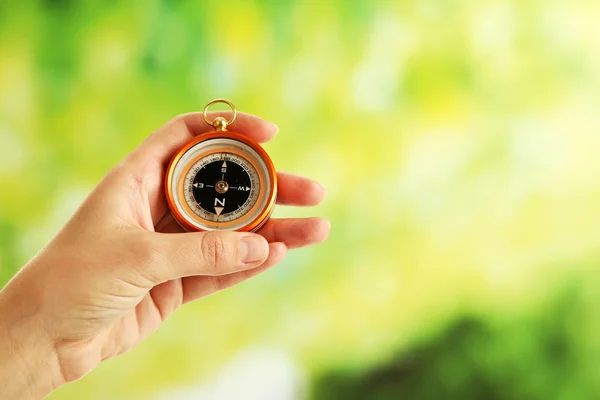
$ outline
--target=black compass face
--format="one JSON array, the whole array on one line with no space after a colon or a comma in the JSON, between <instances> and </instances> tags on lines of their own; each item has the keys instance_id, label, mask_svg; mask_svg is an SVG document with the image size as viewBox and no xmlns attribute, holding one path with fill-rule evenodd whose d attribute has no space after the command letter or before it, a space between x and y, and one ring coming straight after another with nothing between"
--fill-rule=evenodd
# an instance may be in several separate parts
<instances>
[{"instance_id":1,"label":"black compass face","mask_svg":"<svg viewBox=\"0 0 600 400\"><path fill-rule=\"evenodd\" d=\"M213 153L199 160L188 173L187 184L184 190L185 198L191 210L197 215L206 220L217 222L231 222L245 215L258 200L259 192L259 176L253 165L246 159L236 154L228 153Z\"/></svg>"},{"instance_id":2,"label":"black compass face","mask_svg":"<svg viewBox=\"0 0 600 400\"><path fill-rule=\"evenodd\" d=\"M244 205L250 196L251 182L249 174L239 165L232 162L220 161L216 161L208 164L197 173L194 180L194 187L193 192L196 202L205 210L216 214L215 207L224 207L219 213L226 214L231 213Z\"/></svg>"}]
</instances>

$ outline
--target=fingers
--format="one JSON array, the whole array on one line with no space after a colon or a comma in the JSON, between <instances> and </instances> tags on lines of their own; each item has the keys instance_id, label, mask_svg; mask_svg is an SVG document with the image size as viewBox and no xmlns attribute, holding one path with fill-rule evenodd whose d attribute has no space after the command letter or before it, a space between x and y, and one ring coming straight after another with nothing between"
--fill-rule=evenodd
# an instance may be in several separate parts
<instances>
[{"instance_id":1,"label":"fingers","mask_svg":"<svg viewBox=\"0 0 600 400\"><path fill-rule=\"evenodd\" d=\"M182 278L183 305L190 302L215 293L240 283L269 269L283 260L287 252L286 246L282 243L271 243L269 246L269 256L265 262L259 267L227 275L217 276L194 276Z\"/></svg>"},{"instance_id":2,"label":"fingers","mask_svg":"<svg viewBox=\"0 0 600 400\"><path fill-rule=\"evenodd\" d=\"M170 280L187 276L202 275L214 276L228 274L253 268L262 264L267 258L269 254L269 246L264 237L256 234L227 231L219 232L186 233L166 235L155 234L150 255L141 268L147 279L154 285Z\"/></svg>"},{"instance_id":3,"label":"fingers","mask_svg":"<svg viewBox=\"0 0 600 400\"><path fill-rule=\"evenodd\" d=\"M278 172L278 204L297 206L314 206L319 204L323 199L325 192L325 188L318 183L308 178L284 172Z\"/></svg>"},{"instance_id":4,"label":"fingers","mask_svg":"<svg viewBox=\"0 0 600 400\"><path fill-rule=\"evenodd\" d=\"M166 165L173 155L196 135L214 130L204 121L202 112L191 112L177 117L165 124L146 139L135 151L135 158L141 160L154 159L159 161L162 165ZM278 130L277 126L258 117L247 113L237 112L236 120L228 129L248 136L258 142L265 142L273 138ZM227 112L214 112L208 113L208 119L212 120L218 116L230 119L231 111Z\"/></svg>"},{"instance_id":5,"label":"fingers","mask_svg":"<svg viewBox=\"0 0 600 400\"><path fill-rule=\"evenodd\" d=\"M289 250L308 246L320 243L326 240L329 234L330 228L330 222L321 218L304 218L300 219L294 218L289 219L271 219L257 232L263 236L270 242L283 242Z\"/></svg>"}]
</instances>

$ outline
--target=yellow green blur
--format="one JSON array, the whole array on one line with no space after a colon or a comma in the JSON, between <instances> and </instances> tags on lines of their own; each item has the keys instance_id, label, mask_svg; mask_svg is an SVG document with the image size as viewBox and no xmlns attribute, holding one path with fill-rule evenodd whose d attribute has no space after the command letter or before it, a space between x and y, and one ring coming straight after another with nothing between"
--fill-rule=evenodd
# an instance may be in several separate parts
<instances>
[{"instance_id":1,"label":"yellow green blur","mask_svg":"<svg viewBox=\"0 0 600 400\"><path fill-rule=\"evenodd\" d=\"M266 148L279 169L313 177L327 186L326 202L315 209L276 209L276 217L320 215L332 221L331 239L315 248L293 251L281 265L248 283L185 307L141 346L53 394L49 399L152 399L212 383L247 349L275 349L290 358L301 376L297 398L318 399L574 399L593 398L600 393L600 162L600 3L582 0L336 1L7 1L0 4L0 287L55 234L101 177L151 132L176 114L199 110L212 98L227 97L241 110L264 117L280 126L280 133Z\"/></svg>"}]
</instances>

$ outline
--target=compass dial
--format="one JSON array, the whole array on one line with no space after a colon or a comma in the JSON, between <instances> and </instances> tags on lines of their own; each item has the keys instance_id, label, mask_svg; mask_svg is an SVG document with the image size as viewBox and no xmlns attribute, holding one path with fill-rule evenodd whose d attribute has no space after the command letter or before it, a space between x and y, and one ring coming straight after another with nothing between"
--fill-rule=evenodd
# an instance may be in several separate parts
<instances>
[{"instance_id":1,"label":"compass dial","mask_svg":"<svg viewBox=\"0 0 600 400\"><path fill-rule=\"evenodd\" d=\"M186 202L196 215L206 220L215 222L220 221L230 222L241 217L249 212L258 199L260 191L260 176L250 161L243 157L236 154L224 152L225 153L212 153L195 162L186 175L184 189L184 197Z\"/></svg>"},{"instance_id":2,"label":"compass dial","mask_svg":"<svg viewBox=\"0 0 600 400\"><path fill-rule=\"evenodd\" d=\"M167 179L167 196L172 212L180 224L186 229L211 230L221 229L236 230L256 230L265 222L271 211L275 196L275 176L271 161L266 154L258 145L254 145L242 137L228 132L229 137L209 137L203 140L199 138L172 160Z\"/></svg>"}]
</instances>

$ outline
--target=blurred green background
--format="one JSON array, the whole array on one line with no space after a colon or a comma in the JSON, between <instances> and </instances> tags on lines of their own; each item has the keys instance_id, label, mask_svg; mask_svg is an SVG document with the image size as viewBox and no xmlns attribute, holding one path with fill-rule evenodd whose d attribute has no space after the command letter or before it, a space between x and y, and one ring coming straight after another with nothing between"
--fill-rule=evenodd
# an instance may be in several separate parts
<instances>
[{"instance_id":1,"label":"blurred green background","mask_svg":"<svg viewBox=\"0 0 600 400\"><path fill-rule=\"evenodd\" d=\"M177 114L201 109L211 98L226 97L240 109L278 123L282 132L266 147L278 168L314 177L328 187L326 202L315 210L277 208L276 216L324 216L332 221L331 237L325 244L291 253L283 264L250 282L183 308L143 345L51 395L50 399L587 399L600 397L600 24L600 2L587 0L243 1L134 1L4 0L0 4L0 287L53 236L103 175L156 128Z\"/></svg>"}]
</instances>

